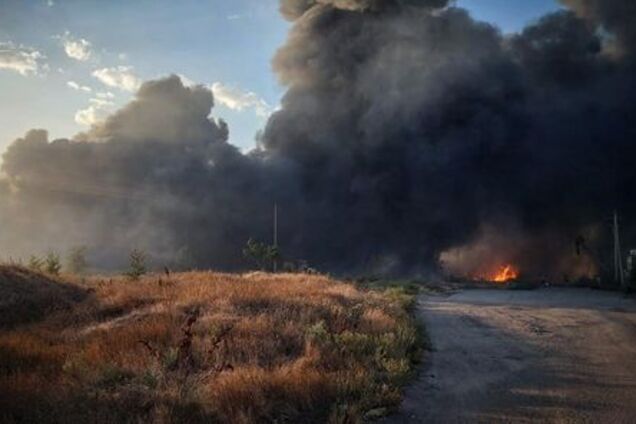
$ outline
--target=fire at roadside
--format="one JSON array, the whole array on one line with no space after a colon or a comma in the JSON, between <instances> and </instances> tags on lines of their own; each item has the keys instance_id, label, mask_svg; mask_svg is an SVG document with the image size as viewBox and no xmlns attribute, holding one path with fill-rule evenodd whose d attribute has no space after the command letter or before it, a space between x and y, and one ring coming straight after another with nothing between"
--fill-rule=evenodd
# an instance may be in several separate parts
<instances>
[{"instance_id":1,"label":"fire at roadside","mask_svg":"<svg viewBox=\"0 0 636 424\"><path fill-rule=\"evenodd\" d=\"M636 249L622 249L619 222L616 215L611 224L588 229L586 232L568 237L551 234L539 234L529 235L504 227L483 227L474 239L462 246L444 251L439 255L439 267L445 279L454 281L503 285L517 284L579 286L609 289L621 288L628 291L636 285Z\"/></svg>"}]
</instances>

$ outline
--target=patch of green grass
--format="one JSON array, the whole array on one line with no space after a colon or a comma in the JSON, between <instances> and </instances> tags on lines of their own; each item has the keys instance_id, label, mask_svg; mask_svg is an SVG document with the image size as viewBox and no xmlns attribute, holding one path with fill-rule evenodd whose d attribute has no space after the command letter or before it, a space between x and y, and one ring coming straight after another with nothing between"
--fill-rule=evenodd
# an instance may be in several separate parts
<instances>
[{"instance_id":1,"label":"patch of green grass","mask_svg":"<svg viewBox=\"0 0 636 424\"><path fill-rule=\"evenodd\" d=\"M383 291L387 289L399 289L408 294L416 295L419 294L424 286L421 282L409 279L389 279L370 277L365 278L359 278L352 281L356 286L365 289L379 291Z\"/></svg>"},{"instance_id":2,"label":"patch of green grass","mask_svg":"<svg viewBox=\"0 0 636 424\"><path fill-rule=\"evenodd\" d=\"M423 353L431 349L431 344L425 325L417 316L417 297L424 293L437 292L434 287L429 287L417 281L413 280L362 279L355 283L359 288L378 292L391 302L398 304L405 313L403 320L395 332L380 337L376 340L370 341L365 338L346 334L341 337L341 341L352 350L366 352L375 346L375 357L386 373L383 383L394 388L401 388L408 384L415 376L417 369L423 358ZM387 400L386 404L378 403L374 409L368 409L364 419L374 420L389 414L394 408L390 400L401 397L394 392L386 395Z\"/></svg>"},{"instance_id":3,"label":"patch of green grass","mask_svg":"<svg viewBox=\"0 0 636 424\"><path fill-rule=\"evenodd\" d=\"M120 367L110 364L109 364L101 369L95 384L95 386L103 390L114 389L131 381L135 376L134 374Z\"/></svg>"}]
</instances>

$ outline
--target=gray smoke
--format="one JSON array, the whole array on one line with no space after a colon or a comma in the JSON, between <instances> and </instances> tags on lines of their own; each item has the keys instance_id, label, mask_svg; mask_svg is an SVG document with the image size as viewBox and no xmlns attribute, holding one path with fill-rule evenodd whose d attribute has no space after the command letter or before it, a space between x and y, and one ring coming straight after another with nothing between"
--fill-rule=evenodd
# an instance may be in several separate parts
<instances>
[{"instance_id":1,"label":"gray smoke","mask_svg":"<svg viewBox=\"0 0 636 424\"><path fill-rule=\"evenodd\" d=\"M489 24L474 21L466 11L439 0L281 0L281 13L294 23L288 39L273 59L274 71L288 88L280 109L270 119L260 139L260 150L241 155L228 141L227 125L207 118L214 101L205 88L185 88L176 76L144 84L134 101L96 128L71 140L47 141L45 133L35 130L13 144L4 156L3 169L8 179L0 186L3 220L11 223L11 230L0 235L0 246L22 252L54 243L90 245L105 258L116 258L132 246L140 246L164 261L182 255L200 266L234 269L242 267L241 247L249 237L271 240L271 210L276 201L281 209L280 241L286 255L335 272L380 271L414 273L435 269L438 259L469 252L470 261L514 260L530 275L572 272L585 267L575 262L575 240L586 239L587 255L602 247L605 221L616 207L626 219L634 216L636 113L634 7L631 1L563 0L570 9L547 15L518 34L506 36Z\"/></svg>"},{"instance_id":2,"label":"gray smoke","mask_svg":"<svg viewBox=\"0 0 636 424\"><path fill-rule=\"evenodd\" d=\"M177 76L144 84L133 101L99 125L72 140L62 139L49 142L45 131L34 130L12 144L4 155L3 170L7 176L8 196L3 196L3 222L10 222L10 230L1 232L1 245L17 256L50 249L63 249L76 245L89 245L102 266L118 266L133 247L142 248L164 263L178 259L200 264L208 263L234 267L241 259L236 253L249 235L261 236L266 225L254 212L264 200L258 197L267 192L260 170L262 165L227 143L228 131L224 122L207 119L213 104L212 93L204 87L186 88Z\"/></svg>"}]
</instances>

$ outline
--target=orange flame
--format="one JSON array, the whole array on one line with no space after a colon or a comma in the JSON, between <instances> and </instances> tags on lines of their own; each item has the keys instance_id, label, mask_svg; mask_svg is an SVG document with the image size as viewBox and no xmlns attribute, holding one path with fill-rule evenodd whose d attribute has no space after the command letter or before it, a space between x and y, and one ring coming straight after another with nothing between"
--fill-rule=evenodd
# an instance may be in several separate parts
<instances>
[{"instance_id":1,"label":"orange flame","mask_svg":"<svg viewBox=\"0 0 636 424\"><path fill-rule=\"evenodd\" d=\"M519 271L512 265L505 265L500 268L496 273L492 275L491 280L498 283L505 283L516 279L519 275Z\"/></svg>"}]
</instances>

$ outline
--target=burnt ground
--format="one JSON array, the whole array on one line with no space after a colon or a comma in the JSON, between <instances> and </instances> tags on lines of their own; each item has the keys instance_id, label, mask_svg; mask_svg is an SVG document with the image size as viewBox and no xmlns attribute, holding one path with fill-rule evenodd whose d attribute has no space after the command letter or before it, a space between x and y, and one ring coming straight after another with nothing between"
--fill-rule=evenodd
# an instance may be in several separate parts
<instances>
[{"instance_id":1,"label":"burnt ground","mask_svg":"<svg viewBox=\"0 0 636 424\"><path fill-rule=\"evenodd\" d=\"M620 294L586 289L551 288L531 291L487 290L467 290L448 296L426 296L419 300L419 313L427 327L433 348L426 359L427 365L414 385L408 389L400 414L389 419L387 423L454 423L473 422L496 423L550 422L567 423L636 423L636 302Z\"/></svg>"}]
</instances>

